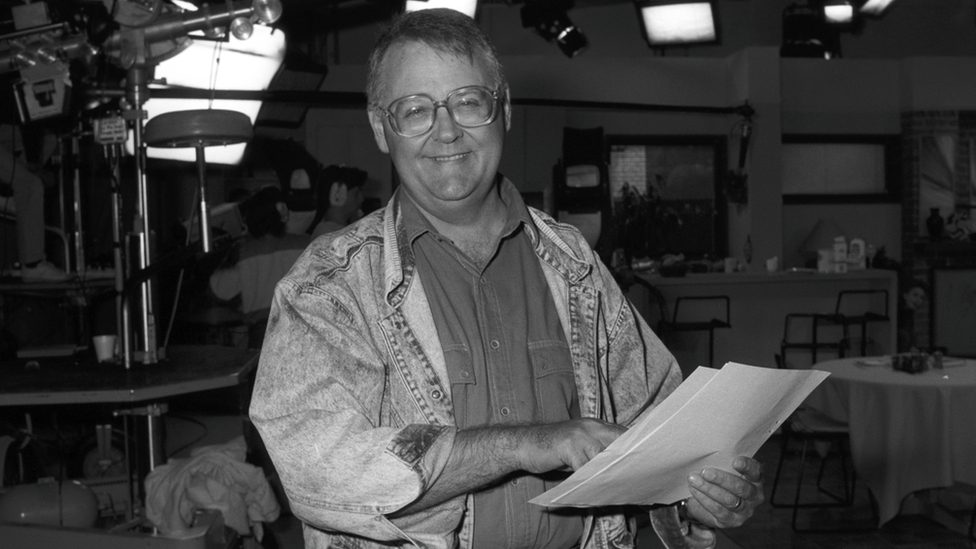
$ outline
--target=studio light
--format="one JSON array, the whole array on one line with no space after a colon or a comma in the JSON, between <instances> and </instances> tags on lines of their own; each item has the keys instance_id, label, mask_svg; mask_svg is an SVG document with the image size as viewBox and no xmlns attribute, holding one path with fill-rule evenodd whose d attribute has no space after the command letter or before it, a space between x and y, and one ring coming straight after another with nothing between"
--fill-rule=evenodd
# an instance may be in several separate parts
<instances>
[{"instance_id":1,"label":"studio light","mask_svg":"<svg viewBox=\"0 0 976 549\"><path fill-rule=\"evenodd\" d=\"M456 10L467 15L472 18L475 18L478 6L478 0L407 0L405 3L405 11L410 12L436 8L447 8Z\"/></svg>"},{"instance_id":2,"label":"studio light","mask_svg":"<svg viewBox=\"0 0 976 549\"><path fill-rule=\"evenodd\" d=\"M574 57L587 48L588 42L581 30L572 23L567 14L568 9L572 6L572 2L562 0L537 0L532 2L527 2L521 9L522 27L527 28L532 28L541 36L548 41L555 41L563 53L569 57Z\"/></svg>"},{"instance_id":3,"label":"studio light","mask_svg":"<svg viewBox=\"0 0 976 549\"><path fill-rule=\"evenodd\" d=\"M228 42L194 40L186 50L157 65L154 77L167 83L153 88L175 88L257 90L266 90L285 58L285 39L283 33L267 26L253 26L253 35L247 40L240 40L231 35ZM213 108L240 111L247 115L254 124L261 107L261 101L158 98L150 98L144 105L148 120L166 112ZM207 151L207 163L234 165L243 158L245 143L210 148ZM195 161L195 150L186 148L160 148L152 147L147 150L148 157L185 161ZM126 147L131 153L132 143L131 137Z\"/></svg>"},{"instance_id":4,"label":"studio light","mask_svg":"<svg viewBox=\"0 0 976 549\"><path fill-rule=\"evenodd\" d=\"M824 13L824 19L827 24L835 25L848 26L854 24L855 12L854 6L849 1L843 0L826 0L823 7Z\"/></svg>"},{"instance_id":5,"label":"studio light","mask_svg":"<svg viewBox=\"0 0 976 549\"><path fill-rule=\"evenodd\" d=\"M879 16L892 4L894 0L868 0L859 8L859 12L868 15L875 16Z\"/></svg>"},{"instance_id":6,"label":"studio light","mask_svg":"<svg viewBox=\"0 0 976 549\"><path fill-rule=\"evenodd\" d=\"M716 42L718 38L715 7L712 1L673 0L667 1L638 0L635 4L639 12L645 39L650 47L657 48L675 45L710 43Z\"/></svg>"},{"instance_id":7,"label":"studio light","mask_svg":"<svg viewBox=\"0 0 976 549\"><path fill-rule=\"evenodd\" d=\"M793 4L784 9L782 27L783 41L780 52L781 57L807 57L829 59L841 57L839 34L840 28L836 25L828 25L822 3L812 3L810 4Z\"/></svg>"},{"instance_id":8,"label":"studio light","mask_svg":"<svg viewBox=\"0 0 976 549\"><path fill-rule=\"evenodd\" d=\"M195 12L199 10L198 6L192 2L187 0L169 0L172 4L185 11Z\"/></svg>"}]
</instances>

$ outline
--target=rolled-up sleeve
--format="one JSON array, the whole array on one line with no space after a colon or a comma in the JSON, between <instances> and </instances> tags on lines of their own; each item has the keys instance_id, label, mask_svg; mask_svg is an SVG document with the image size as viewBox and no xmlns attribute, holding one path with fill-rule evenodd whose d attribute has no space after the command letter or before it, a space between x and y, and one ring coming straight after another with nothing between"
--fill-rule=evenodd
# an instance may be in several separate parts
<instances>
[{"instance_id":1,"label":"rolled-up sleeve","mask_svg":"<svg viewBox=\"0 0 976 549\"><path fill-rule=\"evenodd\" d=\"M442 471L454 443L455 427L420 423L395 425L388 397L387 358L370 337L367 316L341 285L324 288L287 276L276 289L249 413L280 476L294 513L310 526L329 532L357 535L378 541L389 541L422 538L436 531L449 532L458 527L460 512L446 514L443 509L392 522L384 516L414 502Z\"/></svg>"}]
</instances>

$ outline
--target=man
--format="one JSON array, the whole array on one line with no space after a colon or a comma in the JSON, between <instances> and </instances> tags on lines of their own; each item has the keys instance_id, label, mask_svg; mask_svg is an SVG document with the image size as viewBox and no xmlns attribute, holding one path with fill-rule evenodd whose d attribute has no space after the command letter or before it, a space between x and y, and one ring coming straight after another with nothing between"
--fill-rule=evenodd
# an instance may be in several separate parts
<instances>
[{"instance_id":1,"label":"man","mask_svg":"<svg viewBox=\"0 0 976 549\"><path fill-rule=\"evenodd\" d=\"M292 234L285 232L289 214L282 191L276 187L265 187L244 201L242 206L247 234L238 246L232 248L225 264L218 267L210 277L210 289L216 297L225 301L241 296L240 308L249 331L248 344L250 348L261 348L275 285L287 272L310 241L307 235Z\"/></svg>"},{"instance_id":2,"label":"man","mask_svg":"<svg viewBox=\"0 0 976 549\"><path fill-rule=\"evenodd\" d=\"M362 216L361 208L364 200L363 187L367 176L366 172L355 168L344 166L331 165L322 170L319 176L315 194L316 210L316 215L309 229L309 234L314 238L326 233L337 231Z\"/></svg>"},{"instance_id":3,"label":"man","mask_svg":"<svg viewBox=\"0 0 976 549\"><path fill-rule=\"evenodd\" d=\"M675 360L625 299L610 274L578 231L524 205L512 183L496 172L511 114L508 91L493 48L470 18L449 10L425 10L401 16L379 39L368 66L368 114L379 148L390 154L402 184L387 206L338 233L317 239L277 287L250 412L285 485L293 512L304 521L307 547L525 548L632 547L634 527L619 509L550 510L526 503L592 458L681 383ZM763 499L760 464L739 456L732 471L689 471L690 498L682 505L656 507L649 515L659 535L672 547L711 547L715 541L713 527L739 526Z\"/></svg>"}]
</instances>

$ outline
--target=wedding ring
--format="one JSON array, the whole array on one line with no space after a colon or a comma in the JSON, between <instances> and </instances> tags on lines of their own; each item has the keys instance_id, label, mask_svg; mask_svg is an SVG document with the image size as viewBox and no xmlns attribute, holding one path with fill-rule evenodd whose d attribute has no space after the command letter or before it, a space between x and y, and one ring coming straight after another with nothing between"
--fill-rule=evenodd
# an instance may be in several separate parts
<instances>
[{"instance_id":1,"label":"wedding ring","mask_svg":"<svg viewBox=\"0 0 976 549\"><path fill-rule=\"evenodd\" d=\"M744 501L741 497L737 496L737 501L735 505L731 508L731 511L736 512L738 512L743 507Z\"/></svg>"}]
</instances>

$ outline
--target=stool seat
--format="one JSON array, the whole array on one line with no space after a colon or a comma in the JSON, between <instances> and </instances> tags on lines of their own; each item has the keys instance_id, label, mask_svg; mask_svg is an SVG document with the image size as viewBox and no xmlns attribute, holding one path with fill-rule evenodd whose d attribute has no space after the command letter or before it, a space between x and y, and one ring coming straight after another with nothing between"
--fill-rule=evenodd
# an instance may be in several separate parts
<instances>
[{"instance_id":1,"label":"stool seat","mask_svg":"<svg viewBox=\"0 0 976 549\"><path fill-rule=\"evenodd\" d=\"M170 112L155 116L146 123L143 132L143 140L147 146L162 148L195 148L198 180L198 192L201 243L205 254L211 251L209 220L209 210L206 197L206 168L205 149L210 146L229 145L250 141L253 136L253 128L249 117L239 111L227 110L202 109Z\"/></svg>"},{"instance_id":2,"label":"stool seat","mask_svg":"<svg viewBox=\"0 0 976 549\"><path fill-rule=\"evenodd\" d=\"M249 117L239 111L227 110L204 109L200 110L176 111L157 115L145 123L144 140L148 146L162 148L179 148L204 147L235 144L250 141L253 136L253 128Z\"/></svg>"}]
</instances>

